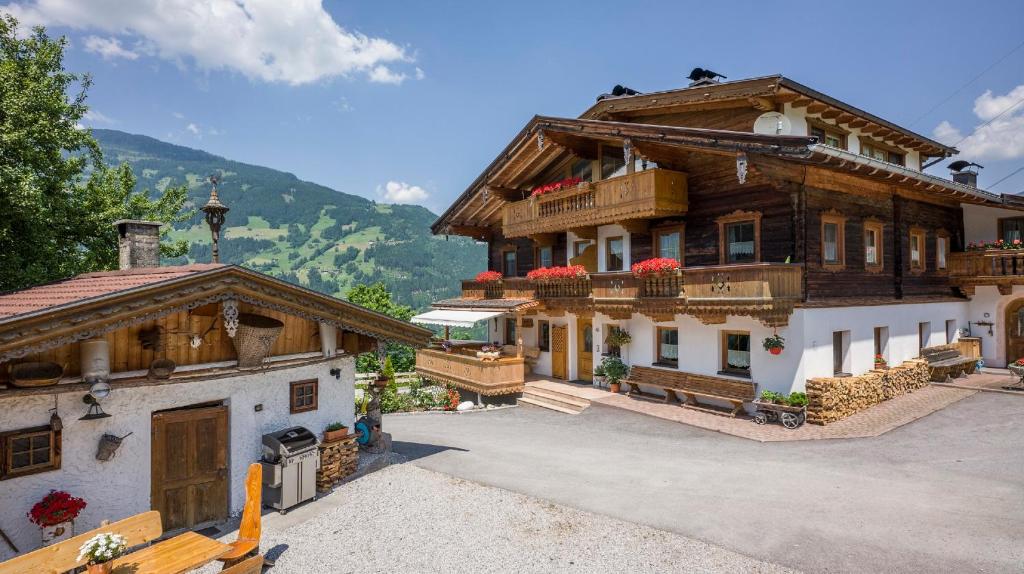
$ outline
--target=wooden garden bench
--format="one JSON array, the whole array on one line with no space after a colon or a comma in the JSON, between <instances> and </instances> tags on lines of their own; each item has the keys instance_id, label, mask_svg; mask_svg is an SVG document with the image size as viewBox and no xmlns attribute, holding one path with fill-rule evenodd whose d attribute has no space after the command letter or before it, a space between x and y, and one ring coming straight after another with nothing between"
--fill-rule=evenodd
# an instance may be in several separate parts
<instances>
[{"instance_id":1,"label":"wooden garden bench","mask_svg":"<svg viewBox=\"0 0 1024 574\"><path fill-rule=\"evenodd\" d=\"M697 410L730 416L735 416L743 411L743 404L754 400L756 396L756 383L753 382L651 367L634 366L630 370L629 377L621 382L627 385L629 394L643 394L639 385L645 385L660 388L665 392L665 403L679 402L679 393L684 396L683 406ZM700 403L696 397L719 400L729 402L732 406L731 410Z\"/></svg>"},{"instance_id":2,"label":"wooden garden bench","mask_svg":"<svg viewBox=\"0 0 1024 574\"><path fill-rule=\"evenodd\" d=\"M15 557L0 564L0 574L21 574L29 572L43 574L59 574L85 565L85 561L77 558L81 545L97 534L107 532L120 534L125 537L128 548L151 542L163 534L160 513L156 511L149 511L107 524L46 547Z\"/></svg>"},{"instance_id":3,"label":"wooden garden bench","mask_svg":"<svg viewBox=\"0 0 1024 574\"><path fill-rule=\"evenodd\" d=\"M934 382L944 382L951 378L957 378L971 374L976 370L977 359L963 356L956 345L942 345L923 349L920 354L928 363L930 374L930 380Z\"/></svg>"}]
</instances>

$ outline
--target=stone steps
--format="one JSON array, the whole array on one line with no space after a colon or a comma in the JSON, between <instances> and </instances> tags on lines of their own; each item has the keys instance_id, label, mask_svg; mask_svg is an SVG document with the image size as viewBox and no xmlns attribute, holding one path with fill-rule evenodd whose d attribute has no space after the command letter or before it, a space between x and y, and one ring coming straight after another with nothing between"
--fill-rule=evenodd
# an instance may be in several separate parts
<instances>
[{"instance_id":1,"label":"stone steps","mask_svg":"<svg viewBox=\"0 0 1024 574\"><path fill-rule=\"evenodd\" d=\"M533 405L568 414L577 414L589 407L590 401L564 393L550 390L533 387L527 387L518 402Z\"/></svg>"}]
</instances>

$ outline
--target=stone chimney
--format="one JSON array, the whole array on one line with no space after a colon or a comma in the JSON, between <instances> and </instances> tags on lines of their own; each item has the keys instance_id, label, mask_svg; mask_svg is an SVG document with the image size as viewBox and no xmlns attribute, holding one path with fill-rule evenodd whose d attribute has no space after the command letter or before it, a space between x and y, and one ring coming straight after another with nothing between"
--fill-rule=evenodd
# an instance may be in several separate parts
<instances>
[{"instance_id":1,"label":"stone chimney","mask_svg":"<svg viewBox=\"0 0 1024 574\"><path fill-rule=\"evenodd\" d=\"M953 161L949 166L951 173L952 181L971 187L977 187L978 170L984 167L981 165L963 160Z\"/></svg>"},{"instance_id":2,"label":"stone chimney","mask_svg":"<svg viewBox=\"0 0 1024 574\"><path fill-rule=\"evenodd\" d=\"M119 268L123 270L139 268L160 267L160 222L136 220L119 220L114 223L118 231L119 255Z\"/></svg>"}]
</instances>

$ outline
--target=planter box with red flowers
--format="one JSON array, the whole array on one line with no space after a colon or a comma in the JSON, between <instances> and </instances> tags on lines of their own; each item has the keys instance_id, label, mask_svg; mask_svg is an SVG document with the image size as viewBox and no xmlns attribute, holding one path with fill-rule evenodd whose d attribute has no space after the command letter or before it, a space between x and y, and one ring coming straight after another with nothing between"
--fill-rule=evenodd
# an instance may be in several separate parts
<instances>
[{"instance_id":1,"label":"planter box with red flowers","mask_svg":"<svg viewBox=\"0 0 1024 574\"><path fill-rule=\"evenodd\" d=\"M587 272L584 266L580 265L566 266L544 267L532 270L527 275L527 279L531 281L542 282L553 282L563 280L573 280L587 278Z\"/></svg>"},{"instance_id":2,"label":"planter box with red flowers","mask_svg":"<svg viewBox=\"0 0 1024 574\"><path fill-rule=\"evenodd\" d=\"M475 277L475 282L480 283L489 283L500 282L503 278L502 272L489 270L478 273Z\"/></svg>"},{"instance_id":3,"label":"planter box with red flowers","mask_svg":"<svg viewBox=\"0 0 1024 574\"><path fill-rule=\"evenodd\" d=\"M968 251L1008 250L1015 250L1024 249L1024 242L1018 238L1011 241L1004 241L1002 238L994 241L985 241L971 242L967 244L966 249Z\"/></svg>"},{"instance_id":4,"label":"planter box with red flowers","mask_svg":"<svg viewBox=\"0 0 1024 574\"><path fill-rule=\"evenodd\" d=\"M571 177L556 182L550 183L535 187L531 192L531 197L537 197L549 193L577 186L584 181L578 177Z\"/></svg>"},{"instance_id":5,"label":"planter box with red flowers","mask_svg":"<svg viewBox=\"0 0 1024 574\"><path fill-rule=\"evenodd\" d=\"M70 538L73 534L73 522L87 505L83 499L75 497L64 491L51 490L45 497L34 505L27 515L30 521L41 529L43 545L47 545L63 539Z\"/></svg>"},{"instance_id":6,"label":"planter box with red flowers","mask_svg":"<svg viewBox=\"0 0 1024 574\"><path fill-rule=\"evenodd\" d=\"M673 258L652 258L636 263L631 266L631 270L634 276L642 278L657 276L664 276L674 274L680 270L682 266L680 262Z\"/></svg>"}]
</instances>

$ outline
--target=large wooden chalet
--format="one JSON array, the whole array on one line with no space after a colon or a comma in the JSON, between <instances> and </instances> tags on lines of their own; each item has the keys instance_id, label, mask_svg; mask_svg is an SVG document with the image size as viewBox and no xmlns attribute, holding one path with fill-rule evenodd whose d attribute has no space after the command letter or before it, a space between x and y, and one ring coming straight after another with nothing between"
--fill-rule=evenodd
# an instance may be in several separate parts
<instances>
[{"instance_id":1,"label":"large wooden chalet","mask_svg":"<svg viewBox=\"0 0 1024 574\"><path fill-rule=\"evenodd\" d=\"M603 355L618 354L629 364L722 379L756 382L759 390L798 391L808 378L865 373L880 359L892 365L919 355L921 348L953 342L965 328L980 338L985 361L999 365L1024 354L1024 313L1019 292L1024 281L1024 252L971 249L976 242L1020 239L1024 226L1024 203L976 188L974 168L961 161L951 180L924 173L921 166L954 155L958 151L782 76L722 82L700 74L688 87L643 95L624 88L603 96L577 119L534 116L433 225L434 233L463 235L489 243L488 269L502 273L501 281L464 281L461 298L435 302L432 315L441 325L451 313L471 313L449 321L450 326L486 319L490 340L506 346L500 361L480 359L473 345L420 350L417 369L427 376L487 395L521 391L528 374L587 381ZM631 265L654 258L671 258L682 264L678 271L646 277L634 275ZM574 278L529 280L531 269L581 265L586 273ZM786 339L784 352L773 356L761 343L774 333ZM619 349L606 342L615 329L627 330L633 340Z\"/></svg>"}]
</instances>

